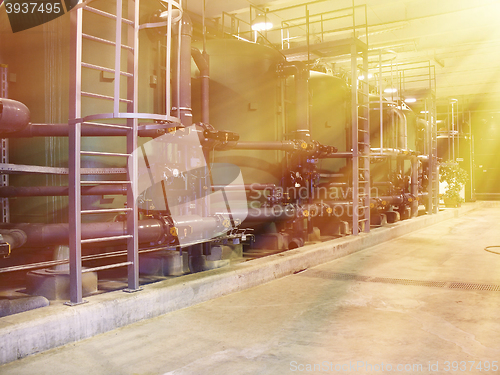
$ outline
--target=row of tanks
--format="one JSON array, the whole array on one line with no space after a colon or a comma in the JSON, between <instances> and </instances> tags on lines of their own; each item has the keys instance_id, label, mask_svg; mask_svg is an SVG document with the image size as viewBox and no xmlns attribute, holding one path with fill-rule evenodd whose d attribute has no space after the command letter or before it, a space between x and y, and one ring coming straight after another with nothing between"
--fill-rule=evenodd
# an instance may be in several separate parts
<instances>
[{"instance_id":1,"label":"row of tanks","mask_svg":"<svg viewBox=\"0 0 500 375\"><path fill-rule=\"evenodd\" d=\"M309 242L336 238L353 233L352 118L351 83L331 73L313 70L304 62L290 61L275 47L229 37L191 42L192 24L186 14L182 21L179 52L171 57L180 64L179 75L165 73L165 34L149 29L140 34L139 111L164 115L169 103L180 122L170 123L158 122L159 127L141 130L138 150L140 173L138 204L140 248L152 252L141 257L142 274L179 274L199 271L227 264L231 258L241 258L244 252L256 256L300 247ZM10 164L64 168L68 166L67 118L69 61L60 57L70 53L70 39L58 36L57 32L69 27L69 17L60 17L35 36L47 48L31 51L31 63L45 64L43 71L33 71L19 53L9 55L16 47L19 52L29 48L28 35L16 34L10 42L0 45L1 56L11 65L19 61L17 86L11 90L13 100L1 99L0 131L11 140ZM372 226L414 217L429 185L426 141L427 123L400 105L372 96L370 103L370 133L372 152L370 163L370 214ZM0 187L0 196L10 200L10 222L0 225L4 237L21 236L9 245L10 258L1 261L6 267L44 260L67 255L61 248L67 246L68 196L66 175L37 174L34 179L23 173L11 176L10 186ZM126 215L117 211L126 204L126 186L91 186L82 190L82 209L117 209L116 213L94 215L82 224L82 237L122 233ZM126 141L120 132L104 134L88 129L83 132L82 145L91 150L107 149L111 152L122 152ZM123 242L117 241L84 246L83 253L90 265L101 265L100 254L123 249ZM113 82L104 72L83 69L82 88L109 90ZM82 157L82 167L112 170L127 167L119 157ZM90 63L104 66L110 63L112 53L87 40L84 49L95 59ZM155 1L149 1L141 11L141 19L148 21L158 17ZM84 98L81 103L87 115L102 112L92 98ZM104 38L111 38L105 21L87 29ZM173 267L169 250L181 253L182 262ZM97 182L108 177L89 173L84 179ZM23 75L39 84L28 87ZM8 123L18 113L21 124Z\"/></svg>"}]
</instances>

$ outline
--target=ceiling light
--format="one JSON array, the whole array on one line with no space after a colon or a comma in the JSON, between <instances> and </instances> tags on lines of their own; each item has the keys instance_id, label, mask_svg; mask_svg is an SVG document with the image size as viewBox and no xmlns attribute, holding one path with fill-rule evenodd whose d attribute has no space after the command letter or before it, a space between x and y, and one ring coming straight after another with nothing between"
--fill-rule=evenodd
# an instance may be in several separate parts
<instances>
[{"instance_id":1,"label":"ceiling light","mask_svg":"<svg viewBox=\"0 0 500 375\"><path fill-rule=\"evenodd\" d=\"M260 14L253 20L251 27L253 31L263 31L272 29L273 25L264 15Z\"/></svg>"},{"instance_id":2,"label":"ceiling light","mask_svg":"<svg viewBox=\"0 0 500 375\"><path fill-rule=\"evenodd\" d=\"M358 80L364 80L365 78L365 76L364 75L360 75L358 78ZM373 78L373 74L369 73L368 75L368 79L372 79Z\"/></svg>"},{"instance_id":3,"label":"ceiling light","mask_svg":"<svg viewBox=\"0 0 500 375\"><path fill-rule=\"evenodd\" d=\"M386 88L384 91L384 93L393 93L397 92L397 89L395 88Z\"/></svg>"},{"instance_id":4,"label":"ceiling light","mask_svg":"<svg viewBox=\"0 0 500 375\"><path fill-rule=\"evenodd\" d=\"M407 103L414 103L418 100L415 98L406 98L404 101Z\"/></svg>"}]
</instances>

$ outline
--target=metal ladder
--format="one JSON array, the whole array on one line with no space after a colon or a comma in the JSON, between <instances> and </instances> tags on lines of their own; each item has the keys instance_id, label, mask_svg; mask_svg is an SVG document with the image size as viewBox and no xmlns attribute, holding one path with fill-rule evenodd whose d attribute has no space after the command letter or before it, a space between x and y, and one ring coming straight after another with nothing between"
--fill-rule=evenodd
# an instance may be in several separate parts
<instances>
[{"instance_id":1,"label":"metal ladder","mask_svg":"<svg viewBox=\"0 0 500 375\"><path fill-rule=\"evenodd\" d=\"M352 99L352 107L351 111L352 117L352 149L353 153L352 158L353 194L353 235L357 235L362 231L368 233L370 230L370 114L369 91L368 60L368 46L357 39L353 39L353 43L351 47L351 63L352 85L351 89ZM358 58L362 58L362 68L358 67Z\"/></svg>"},{"instance_id":2,"label":"metal ladder","mask_svg":"<svg viewBox=\"0 0 500 375\"><path fill-rule=\"evenodd\" d=\"M69 235L70 257L70 301L66 304L73 305L83 303L82 296L82 273L128 266L128 288L124 291L133 292L139 290L138 243L138 216L136 200L137 196L137 157L135 152L137 148L138 126L137 101L138 40L139 0L126 0L128 7L128 19L122 15L123 0L116 0L116 13L112 14L84 4L71 12L71 22L72 28L71 43L70 116L69 149ZM109 209L81 210L81 185L100 185L127 184L127 207ZM126 171L127 176L125 181L81 181L81 155L89 157L122 157L127 160ZM82 244L119 240L127 240L127 261L82 270L81 249ZM82 125L113 129L126 129L126 153L81 150L81 129ZM125 234L105 237L82 239L81 227L83 215L126 212ZM114 96L108 96L82 90L81 83L82 68L112 73L114 77ZM114 46L115 60L113 68L86 63L82 59L82 51L83 38L98 43ZM115 42L83 33L82 28L84 12L90 12L115 21ZM113 108L109 113L88 115L82 118L82 96L111 102ZM127 98L120 98L120 83L122 75L127 78ZM121 58L124 51L127 55L127 71L121 71ZM122 42L122 30L124 26L128 28L126 43ZM120 112L120 103L126 103L126 112ZM122 119L111 123L107 123L106 119Z\"/></svg>"},{"instance_id":3,"label":"metal ladder","mask_svg":"<svg viewBox=\"0 0 500 375\"><path fill-rule=\"evenodd\" d=\"M8 98L8 66L5 64L0 64L0 98ZM9 202L8 198L0 198L0 222L5 223L10 222L10 215ZM0 139L0 163L4 164L9 162L9 157L8 148L9 144L8 139L2 138L4 139ZM0 177L0 186L9 186L9 174L2 174Z\"/></svg>"}]
</instances>

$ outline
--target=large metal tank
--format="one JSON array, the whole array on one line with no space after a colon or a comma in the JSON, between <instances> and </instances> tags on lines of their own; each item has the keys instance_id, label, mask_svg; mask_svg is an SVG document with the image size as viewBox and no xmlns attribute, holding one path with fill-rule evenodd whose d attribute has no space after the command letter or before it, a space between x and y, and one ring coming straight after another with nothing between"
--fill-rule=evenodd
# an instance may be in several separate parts
<instances>
[{"instance_id":1,"label":"large metal tank","mask_svg":"<svg viewBox=\"0 0 500 375\"><path fill-rule=\"evenodd\" d=\"M350 92L345 81L338 77L315 71L311 71L309 81L311 134L312 138L326 145L330 145L336 147L339 152L351 151L347 149L347 138L348 114L347 99ZM320 171L331 172L337 171L346 165L346 159L323 159L319 165Z\"/></svg>"},{"instance_id":2,"label":"large metal tank","mask_svg":"<svg viewBox=\"0 0 500 375\"><path fill-rule=\"evenodd\" d=\"M283 80L278 77L277 70L278 64L284 62L284 57L276 50L270 47L240 40L229 39L207 40L206 50L210 57L210 122L217 130L227 130L239 133L241 141L272 141L284 139L283 121L284 117L281 95ZM215 162L232 163L240 166L245 183L278 183L282 173L281 163L285 153L276 151L242 151L232 150L215 152ZM193 81L193 118L195 122L201 121L200 112L201 112L199 88L199 79L195 77Z\"/></svg>"}]
</instances>

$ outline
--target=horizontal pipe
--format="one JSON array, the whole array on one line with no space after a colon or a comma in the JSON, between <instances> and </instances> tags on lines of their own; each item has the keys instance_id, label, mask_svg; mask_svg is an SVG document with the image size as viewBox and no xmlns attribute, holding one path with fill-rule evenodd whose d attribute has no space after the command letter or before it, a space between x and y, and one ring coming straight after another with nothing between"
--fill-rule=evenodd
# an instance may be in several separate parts
<instances>
[{"instance_id":1,"label":"horizontal pipe","mask_svg":"<svg viewBox=\"0 0 500 375\"><path fill-rule=\"evenodd\" d=\"M43 247L52 245L67 244L69 236L68 223L58 224L20 223L17 224L0 224L0 228L11 229L21 229L27 236L26 247ZM83 223L81 226L82 239L87 239L99 237L118 236L127 235L126 222L97 222L95 223ZM139 221L139 242L144 243L151 243L158 242L163 238L164 232L164 225L160 220L152 219L148 219Z\"/></svg>"},{"instance_id":2,"label":"horizontal pipe","mask_svg":"<svg viewBox=\"0 0 500 375\"><path fill-rule=\"evenodd\" d=\"M292 151L297 150L296 144L292 141L276 141L258 142L240 141L229 149L250 150L271 150Z\"/></svg>"},{"instance_id":3,"label":"horizontal pipe","mask_svg":"<svg viewBox=\"0 0 500 375\"><path fill-rule=\"evenodd\" d=\"M335 153L326 155L319 156L320 159L331 158L352 158L353 156L352 152L337 152L339 153Z\"/></svg>"},{"instance_id":4,"label":"horizontal pipe","mask_svg":"<svg viewBox=\"0 0 500 375\"><path fill-rule=\"evenodd\" d=\"M27 240L27 236L25 232L21 230L17 229L0 229L0 234L5 242L9 244L11 249L19 248L25 244Z\"/></svg>"},{"instance_id":5,"label":"horizontal pipe","mask_svg":"<svg viewBox=\"0 0 500 375\"><path fill-rule=\"evenodd\" d=\"M0 188L0 197L4 198L17 197L47 196L68 196L68 187L64 186L49 186L23 187L5 186ZM118 185L114 186L110 185L111 186L83 186L81 189L81 195L92 195L96 196L109 195L126 195L127 191L127 185Z\"/></svg>"},{"instance_id":6,"label":"horizontal pipe","mask_svg":"<svg viewBox=\"0 0 500 375\"><path fill-rule=\"evenodd\" d=\"M60 124L38 124L30 123L24 130L2 135L2 137L11 138L47 137L67 137L69 133L69 124L64 123ZM99 136L127 136L127 129L103 127L85 124L82 124L81 131L82 136L88 137ZM141 137L156 137L165 133L164 129L139 129L137 134Z\"/></svg>"},{"instance_id":7,"label":"horizontal pipe","mask_svg":"<svg viewBox=\"0 0 500 375\"><path fill-rule=\"evenodd\" d=\"M224 189L225 190L239 190L237 191L246 190L261 190L272 189L276 189L276 185L274 184L266 184L252 183L254 184L238 185L212 185L212 188L218 190Z\"/></svg>"}]
</instances>

